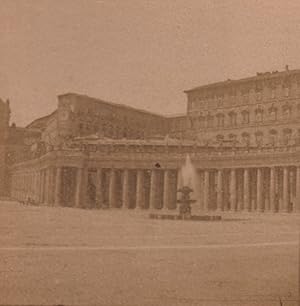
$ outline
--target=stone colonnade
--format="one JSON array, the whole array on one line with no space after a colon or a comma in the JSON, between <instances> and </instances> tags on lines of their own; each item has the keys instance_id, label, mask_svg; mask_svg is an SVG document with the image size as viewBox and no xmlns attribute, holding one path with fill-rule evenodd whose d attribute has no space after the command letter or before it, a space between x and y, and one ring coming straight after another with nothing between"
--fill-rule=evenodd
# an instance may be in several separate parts
<instances>
[{"instance_id":1,"label":"stone colonnade","mask_svg":"<svg viewBox=\"0 0 300 306\"><path fill-rule=\"evenodd\" d=\"M200 192L201 191L199 200L200 206L203 210L236 211L278 212L300 212L300 166L284 166L282 167L268 167L246 168L218 169L209 169L198 171L199 182L198 183Z\"/></svg>"},{"instance_id":2,"label":"stone colonnade","mask_svg":"<svg viewBox=\"0 0 300 306\"><path fill-rule=\"evenodd\" d=\"M65 206L83 208L134 208L149 209L147 208L160 209L164 208L171 209L176 209L177 183L178 170L174 169L124 169L108 168L90 169L83 167L78 168L72 167L47 167L38 171L24 172L17 172L12 175L12 198L22 201L26 201L30 199L38 204L53 206Z\"/></svg>"},{"instance_id":3,"label":"stone colonnade","mask_svg":"<svg viewBox=\"0 0 300 306\"><path fill-rule=\"evenodd\" d=\"M178 185L179 185L178 173L177 169L130 169L104 168L92 169L85 167L58 167L53 166L42 169L27 171L16 170L12 175L12 197L22 201L30 199L39 204L54 206L66 206L84 208L125 208L160 209L164 208L175 209ZM235 211L280 212L300 212L300 166L277 166L275 167L241 168L221 169L197 169L197 180L194 194L191 196L199 201L193 206L205 211Z\"/></svg>"}]
</instances>

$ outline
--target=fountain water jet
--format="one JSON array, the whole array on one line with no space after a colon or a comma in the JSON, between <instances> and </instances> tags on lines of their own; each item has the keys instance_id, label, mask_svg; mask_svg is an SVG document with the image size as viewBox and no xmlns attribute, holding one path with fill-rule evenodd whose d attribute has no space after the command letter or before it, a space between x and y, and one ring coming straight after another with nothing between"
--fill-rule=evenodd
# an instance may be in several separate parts
<instances>
[{"instance_id":1,"label":"fountain water jet","mask_svg":"<svg viewBox=\"0 0 300 306\"><path fill-rule=\"evenodd\" d=\"M153 219L187 220L202 221L217 221L221 220L221 216L205 215L192 215L191 210L191 203L195 203L197 201L190 198L190 193L194 193L195 197L199 199L199 194L200 190L198 190L199 183L197 177L197 173L195 168L192 163L191 159L188 154L186 157L185 163L179 171L178 179L179 179L178 185L179 187L178 192L181 193L180 199L176 202L180 204L179 209L179 215L163 214L155 214L155 213L148 215Z\"/></svg>"},{"instance_id":2,"label":"fountain water jet","mask_svg":"<svg viewBox=\"0 0 300 306\"><path fill-rule=\"evenodd\" d=\"M199 177L197 173L196 169L193 164L191 158L189 154L187 154L186 157L184 165L181 168L179 174L179 185L178 183L179 188L186 186L192 189L193 191L193 196L196 200L197 201L200 199L201 195L201 190L199 190L200 186ZM195 206L199 206L199 202L198 205Z\"/></svg>"}]
</instances>

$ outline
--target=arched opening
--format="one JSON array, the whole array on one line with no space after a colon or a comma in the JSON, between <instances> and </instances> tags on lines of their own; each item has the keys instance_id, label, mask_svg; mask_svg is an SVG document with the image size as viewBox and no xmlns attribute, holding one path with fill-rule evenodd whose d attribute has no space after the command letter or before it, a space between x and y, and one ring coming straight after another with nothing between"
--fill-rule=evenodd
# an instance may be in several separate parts
<instances>
[{"instance_id":1,"label":"arched opening","mask_svg":"<svg viewBox=\"0 0 300 306\"><path fill-rule=\"evenodd\" d=\"M242 123L244 124L248 124L250 121L250 114L248 110L243 110L241 114L242 114Z\"/></svg>"},{"instance_id":2,"label":"arched opening","mask_svg":"<svg viewBox=\"0 0 300 306\"><path fill-rule=\"evenodd\" d=\"M234 111L230 111L228 115L229 115L229 122L230 126L236 126L237 124L237 115Z\"/></svg>"},{"instance_id":3,"label":"arched opening","mask_svg":"<svg viewBox=\"0 0 300 306\"><path fill-rule=\"evenodd\" d=\"M291 105L287 103L288 104L283 105L282 108L283 117L286 119L289 119L291 117L291 113L292 109Z\"/></svg>"},{"instance_id":4,"label":"arched opening","mask_svg":"<svg viewBox=\"0 0 300 306\"><path fill-rule=\"evenodd\" d=\"M270 129L269 135L269 139L270 143L272 146L276 146L276 145L278 141L278 132L276 130L272 129L271 131Z\"/></svg>"},{"instance_id":5,"label":"arched opening","mask_svg":"<svg viewBox=\"0 0 300 306\"><path fill-rule=\"evenodd\" d=\"M251 145L250 144L250 134L246 132L245 132L241 134L242 138L242 143L247 146Z\"/></svg>"},{"instance_id":6,"label":"arched opening","mask_svg":"<svg viewBox=\"0 0 300 306\"><path fill-rule=\"evenodd\" d=\"M286 145L290 144L292 136L292 130L290 128L287 128L283 129L283 144Z\"/></svg>"},{"instance_id":7,"label":"arched opening","mask_svg":"<svg viewBox=\"0 0 300 306\"><path fill-rule=\"evenodd\" d=\"M255 134L256 145L258 146L262 146L263 144L263 136L264 136L262 131L257 131Z\"/></svg>"},{"instance_id":8,"label":"arched opening","mask_svg":"<svg viewBox=\"0 0 300 306\"><path fill-rule=\"evenodd\" d=\"M207 127L209 128L213 127L214 123L214 116L213 116L210 114L208 114L207 117Z\"/></svg>"},{"instance_id":9,"label":"arched opening","mask_svg":"<svg viewBox=\"0 0 300 306\"><path fill-rule=\"evenodd\" d=\"M269 114L270 120L277 120L277 109L273 104L269 109Z\"/></svg>"},{"instance_id":10,"label":"arched opening","mask_svg":"<svg viewBox=\"0 0 300 306\"><path fill-rule=\"evenodd\" d=\"M264 112L262 108L258 107L255 111L255 118L256 122L263 122L263 114Z\"/></svg>"},{"instance_id":11,"label":"arched opening","mask_svg":"<svg viewBox=\"0 0 300 306\"><path fill-rule=\"evenodd\" d=\"M224 116L225 118L224 114L220 113L219 113L216 115L217 119L217 126L219 127L223 127L224 125Z\"/></svg>"}]
</instances>

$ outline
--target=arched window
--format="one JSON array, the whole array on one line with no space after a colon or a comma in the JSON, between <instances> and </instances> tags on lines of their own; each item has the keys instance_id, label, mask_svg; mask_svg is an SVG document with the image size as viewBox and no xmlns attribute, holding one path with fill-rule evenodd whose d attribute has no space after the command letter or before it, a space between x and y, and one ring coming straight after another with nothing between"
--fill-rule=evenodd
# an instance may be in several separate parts
<instances>
[{"instance_id":1,"label":"arched window","mask_svg":"<svg viewBox=\"0 0 300 306\"><path fill-rule=\"evenodd\" d=\"M274 146L277 144L278 140L278 132L276 130L272 129L271 131L270 129L269 136L269 140L271 145Z\"/></svg>"},{"instance_id":2,"label":"arched window","mask_svg":"<svg viewBox=\"0 0 300 306\"><path fill-rule=\"evenodd\" d=\"M263 122L263 109L260 107L258 107L255 111L255 116L256 122Z\"/></svg>"},{"instance_id":3,"label":"arched window","mask_svg":"<svg viewBox=\"0 0 300 306\"><path fill-rule=\"evenodd\" d=\"M248 110L243 110L241 114L242 114L242 123L244 124L248 124L250 121L250 114Z\"/></svg>"},{"instance_id":4,"label":"arched window","mask_svg":"<svg viewBox=\"0 0 300 306\"><path fill-rule=\"evenodd\" d=\"M220 134L216 136L216 140L218 143L222 143L224 139L224 136Z\"/></svg>"},{"instance_id":5,"label":"arched window","mask_svg":"<svg viewBox=\"0 0 300 306\"><path fill-rule=\"evenodd\" d=\"M242 142L244 145L249 146L250 144L250 134L246 132L242 133Z\"/></svg>"},{"instance_id":6,"label":"arched window","mask_svg":"<svg viewBox=\"0 0 300 306\"><path fill-rule=\"evenodd\" d=\"M249 90L248 88L244 88L241 90L242 102L243 104L247 104L249 101Z\"/></svg>"},{"instance_id":7,"label":"arched window","mask_svg":"<svg viewBox=\"0 0 300 306\"><path fill-rule=\"evenodd\" d=\"M271 99L275 99L276 97L276 88L277 87L273 86L271 88Z\"/></svg>"},{"instance_id":8,"label":"arched window","mask_svg":"<svg viewBox=\"0 0 300 306\"><path fill-rule=\"evenodd\" d=\"M229 114L229 122L230 126L236 126L237 124L237 114L233 111L232 110Z\"/></svg>"},{"instance_id":9,"label":"arched window","mask_svg":"<svg viewBox=\"0 0 300 306\"><path fill-rule=\"evenodd\" d=\"M287 77L287 79L285 79L282 86L283 90L283 93L284 97L289 97L290 93L290 88L291 86L290 81Z\"/></svg>"},{"instance_id":10,"label":"arched window","mask_svg":"<svg viewBox=\"0 0 300 306\"><path fill-rule=\"evenodd\" d=\"M273 105L269 108L269 112L270 120L277 120L277 108L272 104Z\"/></svg>"},{"instance_id":11,"label":"arched window","mask_svg":"<svg viewBox=\"0 0 300 306\"><path fill-rule=\"evenodd\" d=\"M284 95L285 97L289 97L290 93L290 87L285 87L284 90Z\"/></svg>"},{"instance_id":12,"label":"arched window","mask_svg":"<svg viewBox=\"0 0 300 306\"><path fill-rule=\"evenodd\" d=\"M262 146L263 144L263 132L259 131L258 130L255 134L256 145L258 146Z\"/></svg>"},{"instance_id":13,"label":"arched window","mask_svg":"<svg viewBox=\"0 0 300 306\"><path fill-rule=\"evenodd\" d=\"M214 123L214 117L210 114L208 114L207 117L207 127L209 128L213 127Z\"/></svg>"},{"instance_id":14,"label":"arched window","mask_svg":"<svg viewBox=\"0 0 300 306\"><path fill-rule=\"evenodd\" d=\"M222 94L217 94L216 98L217 100L217 107L222 107L224 103L223 104L224 100L224 95Z\"/></svg>"},{"instance_id":15,"label":"arched window","mask_svg":"<svg viewBox=\"0 0 300 306\"><path fill-rule=\"evenodd\" d=\"M288 128L285 128L283 131L283 143L284 145L288 145L290 143L292 136L292 130Z\"/></svg>"},{"instance_id":16,"label":"arched window","mask_svg":"<svg viewBox=\"0 0 300 306\"><path fill-rule=\"evenodd\" d=\"M229 137L230 142L231 140L233 144L236 144L237 142L237 135L235 134L229 134L228 139Z\"/></svg>"},{"instance_id":17,"label":"arched window","mask_svg":"<svg viewBox=\"0 0 300 306\"><path fill-rule=\"evenodd\" d=\"M220 113L219 113L216 115L217 119L217 126L219 127L223 127L224 125L224 116L225 118L224 114Z\"/></svg>"},{"instance_id":18,"label":"arched window","mask_svg":"<svg viewBox=\"0 0 300 306\"><path fill-rule=\"evenodd\" d=\"M291 116L291 112L292 108L290 104L286 103L286 104L282 106L282 109L283 115L285 119L289 119Z\"/></svg>"},{"instance_id":19,"label":"arched window","mask_svg":"<svg viewBox=\"0 0 300 306\"><path fill-rule=\"evenodd\" d=\"M202 115L200 115L198 119L198 125L200 128L204 128L205 126L205 117Z\"/></svg>"},{"instance_id":20,"label":"arched window","mask_svg":"<svg viewBox=\"0 0 300 306\"><path fill-rule=\"evenodd\" d=\"M296 145L300 145L300 129L298 129L296 135L295 134L295 139Z\"/></svg>"},{"instance_id":21,"label":"arched window","mask_svg":"<svg viewBox=\"0 0 300 306\"><path fill-rule=\"evenodd\" d=\"M257 82L255 86L256 99L260 101L262 99L263 87L262 83L261 82Z\"/></svg>"},{"instance_id":22,"label":"arched window","mask_svg":"<svg viewBox=\"0 0 300 306\"><path fill-rule=\"evenodd\" d=\"M191 129L196 129L198 124L198 119L195 115L191 115L193 116L190 116L190 125Z\"/></svg>"},{"instance_id":23,"label":"arched window","mask_svg":"<svg viewBox=\"0 0 300 306\"><path fill-rule=\"evenodd\" d=\"M300 117L300 104L297 104L297 116Z\"/></svg>"}]
</instances>

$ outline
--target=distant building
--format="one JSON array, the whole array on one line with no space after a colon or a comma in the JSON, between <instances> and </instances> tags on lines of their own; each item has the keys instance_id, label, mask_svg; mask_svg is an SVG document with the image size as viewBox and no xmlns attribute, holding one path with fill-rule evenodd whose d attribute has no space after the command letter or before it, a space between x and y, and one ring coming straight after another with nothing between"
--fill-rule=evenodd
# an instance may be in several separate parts
<instances>
[{"instance_id":1,"label":"distant building","mask_svg":"<svg viewBox=\"0 0 300 306\"><path fill-rule=\"evenodd\" d=\"M271 146L286 145L300 141L300 70L295 70L269 73L258 73L257 76L238 80L230 80L198 87L185 91L188 98L188 127L190 134L194 134L204 143L220 143L225 141L254 146L263 146L267 145Z\"/></svg>"},{"instance_id":2,"label":"distant building","mask_svg":"<svg viewBox=\"0 0 300 306\"><path fill-rule=\"evenodd\" d=\"M174 209L176 205L176 191L179 185L186 184L180 170L189 154L195 169L193 186L198 208L204 210L300 212L300 70L287 69L283 72L259 73L254 77L211 84L185 91L188 99L187 114L167 117L123 105L111 103L79 94L66 94L58 97L58 107L52 114L34 121L25 128L8 127L9 116L3 121L9 132L3 142L6 152L10 152L10 164L2 158L2 166L9 165L8 179L12 198L20 200L33 199L36 203L57 206L69 206L90 208L111 207Z\"/></svg>"}]
</instances>

